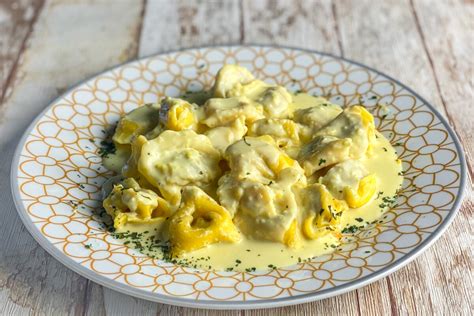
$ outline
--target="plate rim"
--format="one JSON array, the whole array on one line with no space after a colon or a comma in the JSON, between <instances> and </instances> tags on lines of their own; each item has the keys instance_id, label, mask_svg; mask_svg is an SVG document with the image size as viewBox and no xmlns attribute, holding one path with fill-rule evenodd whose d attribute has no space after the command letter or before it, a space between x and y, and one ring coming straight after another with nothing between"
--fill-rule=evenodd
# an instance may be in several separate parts
<instances>
[{"instance_id":1,"label":"plate rim","mask_svg":"<svg viewBox=\"0 0 474 316\"><path fill-rule=\"evenodd\" d=\"M170 50L145 56L117 64L76 83L53 100L36 116L23 133L14 152L10 170L10 187L15 207L20 218L34 240L54 258L71 270L92 281L113 290L135 297L155 302L184 307L207 309L253 309L272 308L300 304L323 299L346 293L365 286L387 276L403 267L412 261L436 242L451 224L459 211L464 198L467 179L467 166L464 151L458 136L449 122L439 111L416 92L398 80L365 64L330 53L292 46L280 45L270 45L249 43L244 45L237 44L206 45ZM460 162L460 183L459 190L450 212L438 228L434 231L422 242L410 252L380 270L342 285L338 285L332 288L310 293L282 298L244 301L220 301L187 299L160 294L129 286L103 276L79 264L55 247L46 237L42 235L28 216L20 196L18 188L19 184L17 175L20 157L27 138L38 122L51 107L66 95L90 80L125 65L155 57L182 52L203 49L234 48L249 47L285 49L321 55L344 61L367 69L392 81L399 85L417 98L432 111L441 122L453 140Z\"/></svg>"}]
</instances>

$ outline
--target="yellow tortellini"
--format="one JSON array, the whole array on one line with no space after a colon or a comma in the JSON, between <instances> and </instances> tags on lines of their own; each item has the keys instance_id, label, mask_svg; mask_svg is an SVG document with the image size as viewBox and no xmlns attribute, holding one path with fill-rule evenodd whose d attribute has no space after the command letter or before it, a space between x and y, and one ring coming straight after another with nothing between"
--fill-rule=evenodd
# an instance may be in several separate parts
<instances>
[{"instance_id":1,"label":"yellow tortellini","mask_svg":"<svg viewBox=\"0 0 474 316\"><path fill-rule=\"evenodd\" d=\"M292 96L283 86L271 85L259 80L255 80L252 74L244 68L234 65L226 65L219 71L214 88L214 96L219 98L240 97L245 97L253 101L262 106L266 117L277 118L283 118L289 116L289 107L293 100Z\"/></svg>"},{"instance_id":2,"label":"yellow tortellini","mask_svg":"<svg viewBox=\"0 0 474 316\"><path fill-rule=\"evenodd\" d=\"M322 98L303 93L293 94L281 86L269 84L257 79L246 69L237 65L226 65L218 73L212 90L200 94L198 105L180 98L164 98L160 103L145 105L127 114L119 121L113 139L116 149L108 166L125 179L115 184L103 202L104 209L113 217L116 229L126 227L127 223L142 223L159 218L165 224L160 228L170 244L174 257L217 243L238 243L243 239L277 242L294 249L302 247L303 243L330 234L340 239L342 227L341 220L350 208L358 208L372 201L379 185L376 175L366 169L364 159L370 157L375 141L375 129L373 116L362 106L351 106L344 109Z\"/></svg>"},{"instance_id":3,"label":"yellow tortellini","mask_svg":"<svg viewBox=\"0 0 474 316\"><path fill-rule=\"evenodd\" d=\"M266 118L255 121L250 125L248 135L253 136L261 136L268 135L272 137L279 148L281 148L292 157L297 157L301 144L307 141L310 137L311 132L310 129L289 119L268 119Z\"/></svg>"},{"instance_id":4,"label":"yellow tortellini","mask_svg":"<svg viewBox=\"0 0 474 316\"><path fill-rule=\"evenodd\" d=\"M212 128L220 126L224 126L235 121L235 120L243 118L247 125L256 120L264 117L263 112L263 107L260 105L255 103L246 97L235 97L233 98L218 99L216 98L210 99L204 104L203 109L205 118L201 121L206 127Z\"/></svg>"},{"instance_id":5,"label":"yellow tortellini","mask_svg":"<svg viewBox=\"0 0 474 316\"><path fill-rule=\"evenodd\" d=\"M118 144L130 144L133 138L139 135L145 134L154 128L158 124L159 118L159 114L160 106L157 104L145 104L130 112L120 119L117 125L116 130L113 136L113 141Z\"/></svg>"},{"instance_id":6,"label":"yellow tortellini","mask_svg":"<svg viewBox=\"0 0 474 316\"><path fill-rule=\"evenodd\" d=\"M375 129L372 115L360 106L351 106L346 109L333 120L315 133L312 141L303 146L299 154L299 160L302 164L308 177L315 172L321 169L349 159L361 159L370 149L375 140Z\"/></svg>"},{"instance_id":7,"label":"yellow tortellini","mask_svg":"<svg viewBox=\"0 0 474 316\"><path fill-rule=\"evenodd\" d=\"M347 108L333 120L316 132L315 136L332 136L341 139L352 139L352 142L349 153L352 159L359 159L366 153L370 145L374 143L375 139L375 129L373 116L365 109L362 106L356 105Z\"/></svg>"},{"instance_id":8,"label":"yellow tortellini","mask_svg":"<svg viewBox=\"0 0 474 316\"><path fill-rule=\"evenodd\" d=\"M306 108L296 110L293 115L295 121L309 128L314 132L317 131L335 118L343 111L341 107L337 105L327 102L323 102L314 106Z\"/></svg>"},{"instance_id":9,"label":"yellow tortellini","mask_svg":"<svg viewBox=\"0 0 474 316\"><path fill-rule=\"evenodd\" d=\"M303 222L303 232L306 237L310 239L315 239L329 233L340 234L340 219L344 212L348 210L348 206L344 201L334 198L324 185L318 184L314 184L305 188L305 193L302 197L306 212Z\"/></svg>"},{"instance_id":10,"label":"yellow tortellini","mask_svg":"<svg viewBox=\"0 0 474 316\"><path fill-rule=\"evenodd\" d=\"M333 195L340 199L344 199L351 208L357 208L367 203L374 196L376 189L376 178L374 174L369 174L361 162L357 160L348 160L336 165L328 171L326 175L320 181L327 186Z\"/></svg>"},{"instance_id":11,"label":"yellow tortellini","mask_svg":"<svg viewBox=\"0 0 474 316\"><path fill-rule=\"evenodd\" d=\"M289 107L292 102L292 96L284 87L278 86L273 86L259 80L255 80L243 85L239 85L228 92L229 96L234 97L240 97L244 96L262 105L266 117L275 118L279 118L288 117L289 113Z\"/></svg>"},{"instance_id":12,"label":"yellow tortellini","mask_svg":"<svg viewBox=\"0 0 474 316\"><path fill-rule=\"evenodd\" d=\"M350 187L345 187L344 190L345 199L351 208L357 208L362 206L369 202L374 195L376 191L376 178L374 174L370 174L361 179L358 184L357 189L354 189Z\"/></svg>"},{"instance_id":13,"label":"yellow tortellini","mask_svg":"<svg viewBox=\"0 0 474 316\"><path fill-rule=\"evenodd\" d=\"M328 166L330 166L344 160L350 159L350 148L352 144L352 140L348 138L341 139L333 136L317 136L310 142L301 148L298 158L308 177L312 175L317 171Z\"/></svg>"},{"instance_id":14,"label":"yellow tortellini","mask_svg":"<svg viewBox=\"0 0 474 316\"><path fill-rule=\"evenodd\" d=\"M214 97L219 98L224 98L229 97L228 92L233 89L240 85L248 83L254 80L254 76L246 68L235 65L226 65L221 68L217 74L215 83L213 89Z\"/></svg>"},{"instance_id":15,"label":"yellow tortellini","mask_svg":"<svg viewBox=\"0 0 474 316\"><path fill-rule=\"evenodd\" d=\"M194 185L206 188L210 186L217 181L221 173L219 167L220 155L218 150L213 147L210 141L206 136L198 134L191 130L174 131L170 130L166 130L157 137L143 144L140 157L138 161L138 171L150 183L159 190L163 197L173 205L178 205L181 197L180 190L185 186L190 185Z\"/></svg>"},{"instance_id":16,"label":"yellow tortellini","mask_svg":"<svg viewBox=\"0 0 474 316\"><path fill-rule=\"evenodd\" d=\"M219 242L238 242L241 238L240 233L234 224L230 215L224 208L197 187L192 186L183 188L182 201L180 208L171 216L169 226L169 237L172 249L174 255L178 255L184 252L188 252L199 249L208 245Z\"/></svg>"},{"instance_id":17,"label":"yellow tortellini","mask_svg":"<svg viewBox=\"0 0 474 316\"><path fill-rule=\"evenodd\" d=\"M245 137L235 143L227 149L224 156L230 165L231 173L240 178L270 179L276 178L282 170L289 167L293 167L298 170L301 170L297 162L289 157L284 151L280 150L274 141L269 135L257 137Z\"/></svg>"},{"instance_id":18,"label":"yellow tortellini","mask_svg":"<svg viewBox=\"0 0 474 316\"><path fill-rule=\"evenodd\" d=\"M103 203L103 205L107 213L112 216L114 222L114 226L117 230L122 227L128 222L145 222L153 217L160 217L168 215L170 211L167 201L158 196L154 191L141 188L139 184L132 178L128 178L113 186L112 190Z\"/></svg>"},{"instance_id":19,"label":"yellow tortellini","mask_svg":"<svg viewBox=\"0 0 474 316\"><path fill-rule=\"evenodd\" d=\"M213 146L223 155L228 146L234 143L242 138L247 132L248 128L246 127L244 118L241 117L223 126L215 127L206 131L205 134L210 140Z\"/></svg>"},{"instance_id":20,"label":"yellow tortellini","mask_svg":"<svg viewBox=\"0 0 474 316\"><path fill-rule=\"evenodd\" d=\"M164 129L179 131L187 129L196 129L198 121L197 113L198 113L196 105L193 105L184 100L173 98L166 98L162 101L159 113L160 121L164 127Z\"/></svg>"},{"instance_id":21,"label":"yellow tortellini","mask_svg":"<svg viewBox=\"0 0 474 316\"><path fill-rule=\"evenodd\" d=\"M248 137L230 146L227 150L225 156L229 163L230 171L220 179L217 191L220 203L233 215L238 226L245 235L254 238L281 242L293 247L297 247L299 243L297 224L298 206L292 188L305 185L305 178L302 170L297 163L278 148L271 137L267 136L261 137Z\"/></svg>"}]
</instances>

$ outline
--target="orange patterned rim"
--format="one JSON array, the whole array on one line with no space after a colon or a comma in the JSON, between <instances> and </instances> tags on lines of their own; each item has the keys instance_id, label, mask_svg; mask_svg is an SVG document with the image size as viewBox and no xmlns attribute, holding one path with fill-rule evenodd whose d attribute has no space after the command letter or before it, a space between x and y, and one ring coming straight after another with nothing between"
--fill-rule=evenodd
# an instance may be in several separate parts
<instances>
[{"instance_id":1,"label":"orange patterned rim","mask_svg":"<svg viewBox=\"0 0 474 316\"><path fill-rule=\"evenodd\" d=\"M59 261L80 274L102 285L145 299L183 306L213 308L263 308L301 303L340 294L372 282L402 267L434 242L452 221L460 205L466 176L463 152L455 135L442 116L418 95L395 80L363 65L327 54L298 49L252 45L207 47L161 54L118 66L76 86L57 99L39 115L27 130L18 146L12 166L12 190L18 211L25 225L36 240ZM343 105L362 103L375 114L377 127L395 145L403 162L406 177L396 209L387 212L379 223L371 225L344 240L341 251L292 266L271 271L239 272L198 271L149 258L127 247L106 232L93 211L100 206L100 185L111 173L101 166L101 159L96 155L98 143L90 140L104 138L103 130L122 114L146 102L154 102L164 95L176 96L188 90L198 90L210 87L216 72L225 63L238 63L248 68L260 79L284 85L291 90L301 90L329 97L330 101ZM380 119L377 104L384 104L392 111L386 119Z\"/></svg>"}]
</instances>

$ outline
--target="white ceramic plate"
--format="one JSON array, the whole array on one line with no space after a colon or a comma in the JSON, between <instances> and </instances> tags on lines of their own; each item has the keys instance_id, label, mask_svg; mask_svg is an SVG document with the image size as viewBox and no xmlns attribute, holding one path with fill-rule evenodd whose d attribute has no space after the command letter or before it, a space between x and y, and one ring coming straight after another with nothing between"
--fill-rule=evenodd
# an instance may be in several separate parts
<instances>
[{"instance_id":1,"label":"white ceramic plate","mask_svg":"<svg viewBox=\"0 0 474 316\"><path fill-rule=\"evenodd\" d=\"M14 198L19 214L25 225L41 246L69 268L97 283L140 298L176 305L205 308L238 309L272 307L301 303L337 295L365 285L383 277L407 264L434 242L453 220L460 205L466 177L463 151L455 135L443 117L430 105L415 93L395 80L363 65L326 54L298 49L257 46L223 46L192 49L158 55L125 64L103 73L73 88L57 99L38 116L26 131L18 146L12 165L11 179ZM260 79L286 86L290 90L302 90L329 97L331 101L343 105L362 103L375 114L377 127L395 146L403 162L406 177L397 207L384 215L380 223L370 226L344 241L343 250L308 262L275 270L249 273L199 271L151 259L125 246L105 231L93 211L101 206L99 187L111 174L102 165L97 153L100 140L104 138L103 130L117 121L120 115L146 102L155 102L165 95L178 96L187 91L209 88L218 69L225 63L238 63L246 67ZM386 104L391 113L382 120L376 104Z\"/></svg>"}]
</instances>

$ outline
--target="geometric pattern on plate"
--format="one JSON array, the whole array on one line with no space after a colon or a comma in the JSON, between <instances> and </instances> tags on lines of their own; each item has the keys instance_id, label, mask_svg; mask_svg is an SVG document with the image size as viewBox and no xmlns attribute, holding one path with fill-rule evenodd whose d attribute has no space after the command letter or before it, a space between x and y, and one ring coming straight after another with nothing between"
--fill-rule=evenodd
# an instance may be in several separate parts
<instances>
[{"instance_id":1,"label":"geometric pattern on plate","mask_svg":"<svg viewBox=\"0 0 474 316\"><path fill-rule=\"evenodd\" d=\"M411 252L438 228L452 210L456 198L461 192L461 158L447 128L423 101L389 78L356 64L323 54L292 49L252 46L248 47L230 46L195 49L159 55L123 65L102 74L76 87L55 101L34 125L21 150L17 174L20 197L28 218L42 235L76 263L101 275L132 287L172 297L181 297L196 300L239 301L274 299L312 293L349 283L386 267ZM106 129L117 121L121 115L144 103L155 102L165 95L178 96L189 90L197 91L211 87L217 70L225 63L237 63L247 68L260 79L285 86L292 91L303 90L309 93L326 96L333 102L344 106L363 103L376 116L376 126L395 146L403 162L405 179L396 208L386 213L379 223L370 225L353 236L344 237L342 246L335 253L292 266L264 272L204 272L151 259L124 245L106 232L95 212L101 205L100 189L103 182L113 174L103 167L97 153L100 140L104 138ZM384 104L391 110L387 117L380 119L386 114L377 104Z\"/></svg>"}]
</instances>

